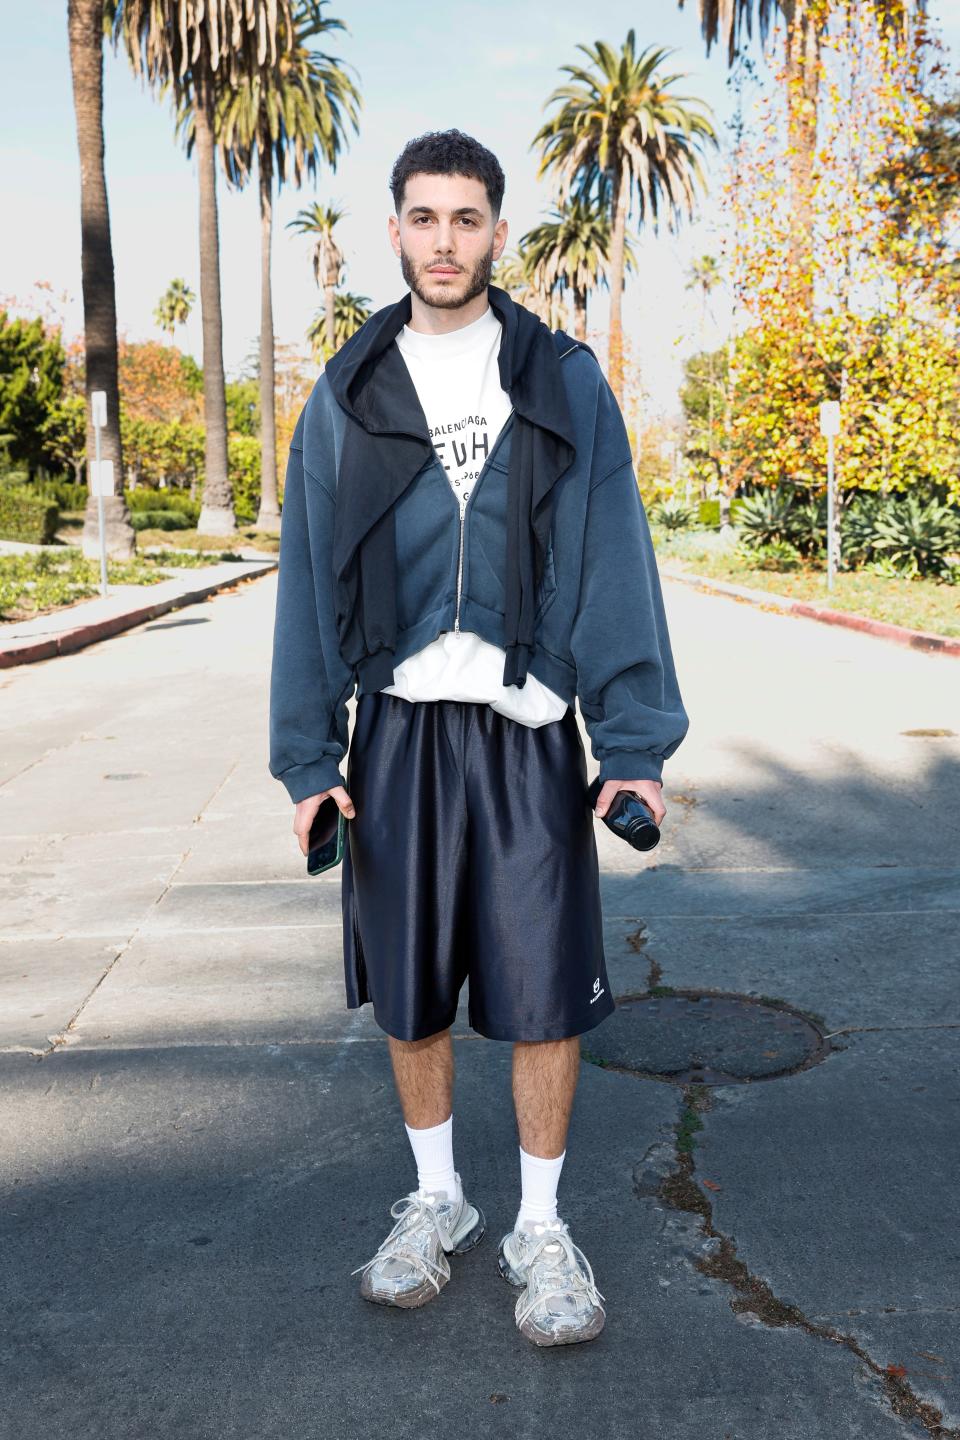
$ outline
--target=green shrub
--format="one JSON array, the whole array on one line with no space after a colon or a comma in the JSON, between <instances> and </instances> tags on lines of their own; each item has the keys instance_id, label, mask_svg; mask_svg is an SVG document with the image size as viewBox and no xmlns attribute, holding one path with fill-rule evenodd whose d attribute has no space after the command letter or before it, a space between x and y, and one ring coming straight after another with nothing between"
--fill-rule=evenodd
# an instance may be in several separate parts
<instances>
[{"instance_id":1,"label":"green shrub","mask_svg":"<svg viewBox=\"0 0 960 1440\"><path fill-rule=\"evenodd\" d=\"M649 518L653 523L661 525L667 530L682 530L692 528L697 522L697 510L676 499L658 500L651 508Z\"/></svg>"},{"instance_id":2,"label":"green shrub","mask_svg":"<svg viewBox=\"0 0 960 1440\"><path fill-rule=\"evenodd\" d=\"M792 527L791 516L793 505L792 495L781 487L773 487L760 491L744 499L739 511L737 522L743 545L754 549L789 542Z\"/></svg>"},{"instance_id":3,"label":"green shrub","mask_svg":"<svg viewBox=\"0 0 960 1440\"><path fill-rule=\"evenodd\" d=\"M195 521L190 515L175 509L157 510L131 509L131 522L134 530L158 529L164 531L187 530L194 527Z\"/></svg>"},{"instance_id":4,"label":"green shrub","mask_svg":"<svg viewBox=\"0 0 960 1440\"><path fill-rule=\"evenodd\" d=\"M59 508L55 502L37 495L25 486L1 485L0 490L0 538L35 544L49 544L53 542L59 522Z\"/></svg>"},{"instance_id":5,"label":"green shrub","mask_svg":"<svg viewBox=\"0 0 960 1440\"><path fill-rule=\"evenodd\" d=\"M873 546L876 535L877 521L884 508L890 504L889 498L873 493L865 493L854 497L847 505L841 519L841 544L844 566L850 568L867 565L875 558Z\"/></svg>"},{"instance_id":6,"label":"green shrub","mask_svg":"<svg viewBox=\"0 0 960 1440\"><path fill-rule=\"evenodd\" d=\"M877 558L889 560L904 577L937 577L953 582L957 568L955 555L960 546L960 515L950 507L936 503L924 503L913 493L904 499L892 502L876 513L872 549Z\"/></svg>"},{"instance_id":7,"label":"green shrub","mask_svg":"<svg viewBox=\"0 0 960 1440\"><path fill-rule=\"evenodd\" d=\"M701 500L698 504L699 523L704 526L715 528L720 526L720 499ZM731 500L729 510L731 523L733 522L743 502L739 497Z\"/></svg>"},{"instance_id":8,"label":"green shrub","mask_svg":"<svg viewBox=\"0 0 960 1440\"><path fill-rule=\"evenodd\" d=\"M254 524L259 509L261 488L260 449L259 437L241 434L237 435L231 434L228 439L229 461L229 472L233 490L235 518L239 526Z\"/></svg>"},{"instance_id":9,"label":"green shrub","mask_svg":"<svg viewBox=\"0 0 960 1440\"><path fill-rule=\"evenodd\" d=\"M83 511L86 506L89 494L88 486L84 482L77 483L63 479L50 479L34 482L37 495L55 501L62 511Z\"/></svg>"},{"instance_id":10,"label":"green shrub","mask_svg":"<svg viewBox=\"0 0 960 1440\"><path fill-rule=\"evenodd\" d=\"M778 540L757 545L752 543L748 544L741 540L738 545L739 557L746 564L756 569L776 571L785 571L796 570L801 565L802 559L800 551L788 541Z\"/></svg>"},{"instance_id":11,"label":"green shrub","mask_svg":"<svg viewBox=\"0 0 960 1440\"><path fill-rule=\"evenodd\" d=\"M793 487L779 486L762 490L744 499L738 513L737 525L744 545L756 548L785 543L801 555L809 557L819 553L825 547L826 497L800 499Z\"/></svg>"},{"instance_id":12,"label":"green shrub","mask_svg":"<svg viewBox=\"0 0 960 1440\"><path fill-rule=\"evenodd\" d=\"M154 512L171 511L189 515L192 524L196 524L200 511L200 501L192 499L188 493L173 489L165 489L161 490L146 486L139 486L126 492L127 503L131 513L143 510Z\"/></svg>"}]
</instances>

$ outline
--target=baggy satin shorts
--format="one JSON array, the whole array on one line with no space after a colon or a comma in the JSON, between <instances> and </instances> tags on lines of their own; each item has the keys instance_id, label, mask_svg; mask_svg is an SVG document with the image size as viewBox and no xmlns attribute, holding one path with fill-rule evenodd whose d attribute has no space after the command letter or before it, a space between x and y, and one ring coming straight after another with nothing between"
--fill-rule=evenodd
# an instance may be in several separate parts
<instances>
[{"instance_id":1,"label":"baggy satin shorts","mask_svg":"<svg viewBox=\"0 0 960 1440\"><path fill-rule=\"evenodd\" d=\"M348 756L347 789L357 812L347 823L342 875L343 942L347 1009L372 1002L375 1021L385 1032L404 1041L427 1037L453 1024L463 983L468 980L468 1021L471 1028L490 1039L531 1041L576 1036L598 1025L614 1008L604 957L598 858L583 746L574 710L537 728L504 716L484 703L449 700L413 701L383 691L359 695Z\"/></svg>"}]
</instances>

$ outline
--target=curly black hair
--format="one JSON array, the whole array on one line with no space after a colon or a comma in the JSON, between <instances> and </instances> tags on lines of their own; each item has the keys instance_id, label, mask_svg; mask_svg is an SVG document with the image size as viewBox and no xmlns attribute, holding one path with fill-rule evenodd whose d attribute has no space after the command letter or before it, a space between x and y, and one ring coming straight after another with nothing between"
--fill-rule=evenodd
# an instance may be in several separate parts
<instances>
[{"instance_id":1,"label":"curly black hair","mask_svg":"<svg viewBox=\"0 0 960 1440\"><path fill-rule=\"evenodd\" d=\"M428 132L408 142L393 166L389 183L397 214L401 211L404 199L406 182L412 175L422 173L431 174L460 175L481 180L485 187L495 222L499 218L505 186L504 173L495 155L475 139L454 128L443 132Z\"/></svg>"}]
</instances>

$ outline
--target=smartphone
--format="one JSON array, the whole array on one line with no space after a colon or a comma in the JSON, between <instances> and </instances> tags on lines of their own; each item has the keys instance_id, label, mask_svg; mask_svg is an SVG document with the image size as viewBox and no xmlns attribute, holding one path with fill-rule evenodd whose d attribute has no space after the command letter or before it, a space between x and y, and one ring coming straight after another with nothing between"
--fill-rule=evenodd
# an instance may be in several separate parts
<instances>
[{"instance_id":1,"label":"smartphone","mask_svg":"<svg viewBox=\"0 0 960 1440\"><path fill-rule=\"evenodd\" d=\"M327 796L321 804L312 823L308 838L307 871L309 875L319 874L340 862L344 852L346 818L332 796Z\"/></svg>"}]
</instances>

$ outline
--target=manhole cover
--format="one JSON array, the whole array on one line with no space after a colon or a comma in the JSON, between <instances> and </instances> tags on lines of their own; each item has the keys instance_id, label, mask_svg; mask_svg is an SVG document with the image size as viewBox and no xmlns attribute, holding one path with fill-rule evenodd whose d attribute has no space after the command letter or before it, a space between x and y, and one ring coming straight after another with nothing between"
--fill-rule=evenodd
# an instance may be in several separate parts
<instances>
[{"instance_id":1,"label":"manhole cover","mask_svg":"<svg viewBox=\"0 0 960 1440\"><path fill-rule=\"evenodd\" d=\"M822 1059L828 1048L817 1028L799 1012L740 996L680 990L668 996L629 995L618 1000L616 1009L600 1026L582 1037L583 1056L589 1061L676 1083L726 1084L770 1078L804 1068Z\"/></svg>"}]
</instances>

